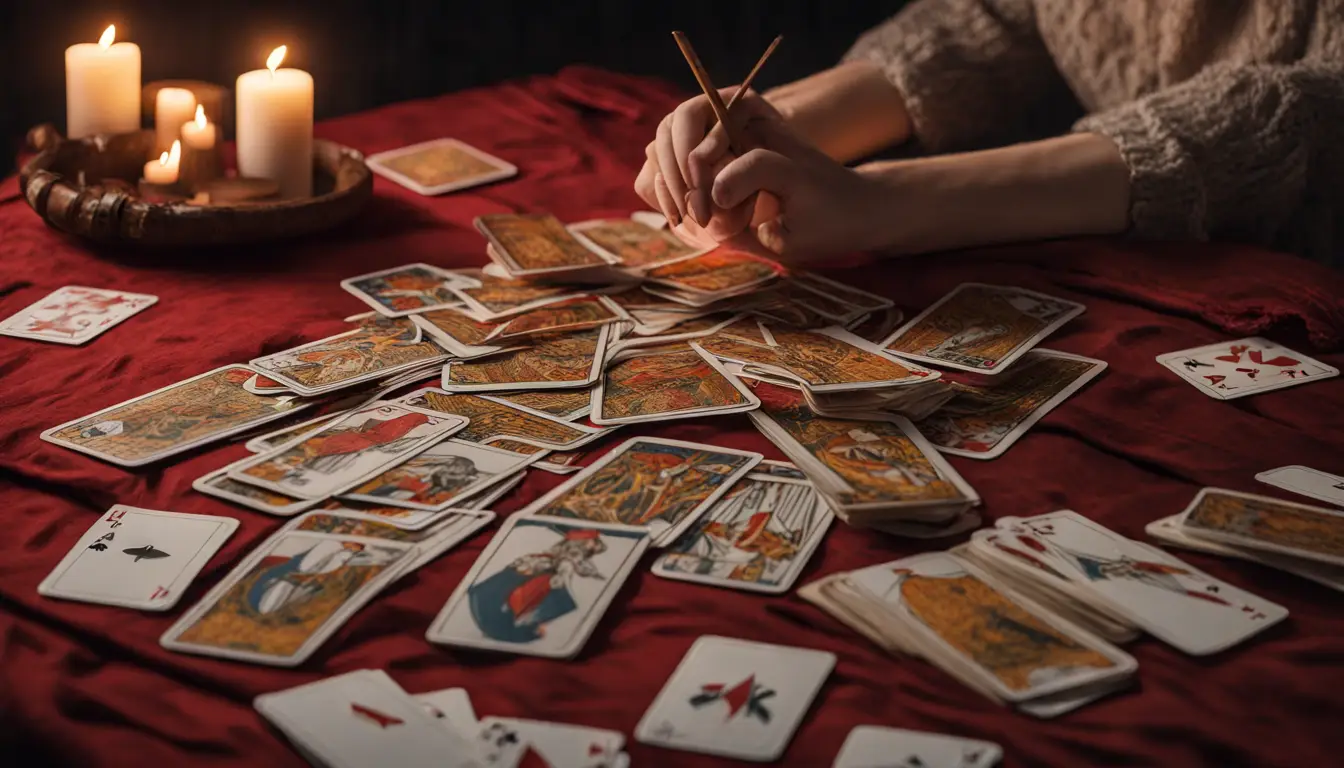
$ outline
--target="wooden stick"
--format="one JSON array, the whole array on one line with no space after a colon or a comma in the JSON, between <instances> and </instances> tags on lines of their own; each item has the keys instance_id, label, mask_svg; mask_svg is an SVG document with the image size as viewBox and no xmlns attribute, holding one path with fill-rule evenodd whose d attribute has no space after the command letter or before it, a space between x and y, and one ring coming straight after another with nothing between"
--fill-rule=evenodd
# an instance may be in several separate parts
<instances>
[{"instance_id":1,"label":"wooden stick","mask_svg":"<svg viewBox=\"0 0 1344 768\"><path fill-rule=\"evenodd\" d=\"M725 111L731 113L732 108L737 102L750 88L754 79L757 75L766 61L782 41L783 37L779 35L769 45L727 104Z\"/></svg>"},{"instance_id":2,"label":"wooden stick","mask_svg":"<svg viewBox=\"0 0 1344 768\"><path fill-rule=\"evenodd\" d=\"M719 93L710 80L707 72L704 68L689 41L681 31L673 31L673 36L687 62L690 66L697 81L708 99L718 121L723 124L729 139L730 146L734 153L739 154L743 145L729 121L727 109Z\"/></svg>"}]
</instances>

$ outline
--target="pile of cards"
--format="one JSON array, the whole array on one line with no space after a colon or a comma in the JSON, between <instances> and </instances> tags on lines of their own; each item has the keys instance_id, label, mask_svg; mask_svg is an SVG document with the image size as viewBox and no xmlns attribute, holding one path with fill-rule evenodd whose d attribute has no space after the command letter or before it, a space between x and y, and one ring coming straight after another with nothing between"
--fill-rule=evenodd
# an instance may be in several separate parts
<instances>
[{"instance_id":1,"label":"pile of cards","mask_svg":"<svg viewBox=\"0 0 1344 768\"><path fill-rule=\"evenodd\" d=\"M293 519L257 547L163 634L161 644L170 650L279 666L300 665L349 619L383 589L459 544L493 520L493 513L476 510L452 510L427 527L409 531L352 510L310 512Z\"/></svg>"},{"instance_id":2,"label":"pile of cards","mask_svg":"<svg viewBox=\"0 0 1344 768\"><path fill-rule=\"evenodd\" d=\"M975 532L965 550L967 556L1017 590L1083 626L1117 641L1128 640L1137 628L1191 655L1211 655L1242 642L1288 617L1288 610L1211 576L1153 546L1128 539L1072 511L1061 511L1025 518L1006 517L996 521L996 527Z\"/></svg>"},{"instance_id":3,"label":"pile of cards","mask_svg":"<svg viewBox=\"0 0 1344 768\"><path fill-rule=\"evenodd\" d=\"M952 553L934 552L898 560L847 573L834 574L800 588L799 594L887 651L923 658L985 696L1037 717L1054 717L1128 685L1138 668L1134 659L1115 646L1018 593L965 558Z\"/></svg>"},{"instance_id":4,"label":"pile of cards","mask_svg":"<svg viewBox=\"0 0 1344 768\"><path fill-rule=\"evenodd\" d=\"M1311 580L1333 589L1344 591L1344 511L1288 502L1273 498L1214 488L1204 488L1183 513L1154 521L1147 526L1146 532L1159 541L1173 546L1256 562ZM1344 479L1295 465L1257 476L1262 480L1281 487L1300 487L1304 490L1335 491L1339 500L1344 501Z\"/></svg>"}]
</instances>

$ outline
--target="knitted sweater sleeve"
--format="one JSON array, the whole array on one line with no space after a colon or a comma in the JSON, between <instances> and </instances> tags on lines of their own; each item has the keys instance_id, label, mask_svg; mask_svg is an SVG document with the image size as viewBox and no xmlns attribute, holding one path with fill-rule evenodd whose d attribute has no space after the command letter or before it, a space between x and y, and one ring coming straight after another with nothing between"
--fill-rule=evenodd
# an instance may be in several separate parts
<instances>
[{"instance_id":1,"label":"knitted sweater sleeve","mask_svg":"<svg viewBox=\"0 0 1344 768\"><path fill-rule=\"evenodd\" d=\"M983 145L1011 135L1034 108L1068 90L1037 30L1032 0L915 0L889 20L863 34L845 56L846 61L868 61L878 65L903 96L916 138L928 151L941 152Z\"/></svg>"},{"instance_id":2,"label":"knitted sweater sleeve","mask_svg":"<svg viewBox=\"0 0 1344 768\"><path fill-rule=\"evenodd\" d=\"M1308 59L1293 65L1217 65L1186 81L1108 111L1086 117L1075 125L1075 130L1102 134L1114 140L1131 171L1131 225L1135 236L1169 239L1208 239L1211 235L1265 241L1288 228L1298 240L1295 250L1314 252L1344 232L1309 232L1290 225L1312 221L1330 228L1339 226L1344 209L1344 64Z\"/></svg>"}]
</instances>

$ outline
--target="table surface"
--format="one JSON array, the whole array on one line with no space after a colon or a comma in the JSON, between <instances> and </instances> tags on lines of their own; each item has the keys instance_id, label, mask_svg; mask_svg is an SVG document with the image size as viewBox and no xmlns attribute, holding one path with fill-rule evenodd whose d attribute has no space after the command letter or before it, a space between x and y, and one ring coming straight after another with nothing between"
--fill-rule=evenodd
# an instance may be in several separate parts
<instances>
[{"instance_id":1,"label":"table surface","mask_svg":"<svg viewBox=\"0 0 1344 768\"><path fill-rule=\"evenodd\" d=\"M283 521L194 493L190 481L245 454L241 443L221 444L148 469L124 470L38 440L41 430L226 363L240 362L343 330L342 318L365 308L337 285L345 277L418 260L455 268L485 263L484 242L470 222L481 213L549 210L565 221L626 214L642 206L630 187L657 122L682 96L662 83L576 66L557 74L383 108L318 125L317 134L370 153L443 136L456 136L518 165L517 179L439 198L423 198L379 178L374 199L358 222L336 233L281 247L136 259L97 254L43 226L5 180L0 208L0 316L7 316L62 285L73 283L155 294L160 303L81 348L0 336L0 754L22 749L32 764L301 765L301 758L252 711L253 696L359 668L383 667L410 693L463 685L481 715L518 716L609 727L628 734L693 640L708 633L829 650L839 662L779 764L828 767L851 727L878 724L991 739L1005 746L1005 766L1155 765L1294 766L1334 764L1344 747L1344 617L1341 594L1261 566L1188 553L1189 562L1290 608L1290 619L1247 644L1210 658L1192 658L1149 638L1129 646L1139 663L1138 687L1052 721L1037 721L991 703L925 662L888 656L793 595L768 597L655 578L640 567L577 659L567 662L459 651L427 644L422 633L490 537L484 533L403 581L362 610L298 670L278 669L167 652L157 639L173 620ZM828 275L892 297L910 314L965 280L1016 285L1083 302L1089 310L1048 340L1048 347L1107 360L1109 370L995 461L950 460L982 496L989 519L1070 508L1137 539L1147 521L1180 511L1203 485L1274 494L1252 476L1291 463L1344 473L1344 377L1225 403L1208 398L1153 361L1161 353L1259 333L1344 367L1344 275L1289 256L1246 247L1089 240L1006 247L873 263L852 259ZM242 526L202 573L177 609L161 614L44 599L35 587L100 512L114 503L237 517ZM890 538L836 525L801 580L951 545ZM741 416L630 427L613 441L644 434L707 442L784 457ZM631 744L633 766L735 765L731 761ZM562 480L535 470L496 510L510 513Z\"/></svg>"}]
</instances>

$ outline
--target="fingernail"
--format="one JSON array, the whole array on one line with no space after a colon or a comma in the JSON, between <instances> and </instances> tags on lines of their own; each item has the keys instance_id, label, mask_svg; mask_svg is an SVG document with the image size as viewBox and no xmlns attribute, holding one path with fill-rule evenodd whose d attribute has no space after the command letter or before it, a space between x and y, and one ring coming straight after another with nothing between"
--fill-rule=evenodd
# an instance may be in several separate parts
<instances>
[{"instance_id":1,"label":"fingernail","mask_svg":"<svg viewBox=\"0 0 1344 768\"><path fill-rule=\"evenodd\" d=\"M695 189L690 189L686 194L684 200L687 216L698 225L704 226L704 217L696 204L696 200Z\"/></svg>"}]
</instances>

